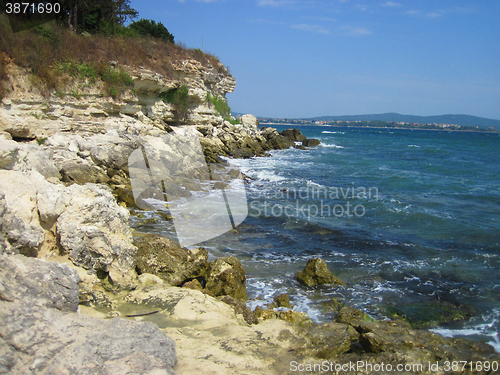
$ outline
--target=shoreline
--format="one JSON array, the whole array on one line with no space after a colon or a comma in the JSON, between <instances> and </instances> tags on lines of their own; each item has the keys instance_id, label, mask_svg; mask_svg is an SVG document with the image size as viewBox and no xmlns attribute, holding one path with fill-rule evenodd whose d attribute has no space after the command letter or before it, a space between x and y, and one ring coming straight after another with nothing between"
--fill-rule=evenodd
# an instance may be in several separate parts
<instances>
[{"instance_id":1,"label":"shoreline","mask_svg":"<svg viewBox=\"0 0 500 375\"><path fill-rule=\"evenodd\" d=\"M500 130L493 130L495 131L487 130L471 130L449 129L425 129L417 127L413 128L386 127L366 126L352 126L330 125L310 125L287 123L260 123L260 125L265 126L269 125L282 126L297 126L306 128L309 127L322 127L345 128L370 129L380 129L403 130L413 130L432 131L455 132L462 132L483 133L487 133L500 134Z\"/></svg>"},{"instance_id":2,"label":"shoreline","mask_svg":"<svg viewBox=\"0 0 500 375\"><path fill-rule=\"evenodd\" d=\"M480 337L474 338L467 338L468 334L464 333L460 333L460 331L467 331L467 328L446 328L446 323L443 325L437 325L429 327L422 329L428 330L432 332L443 331L455 331L454 335L448 334L443 334L444 337L462 338L479 342L485 342L487 341ZM494 339L489 341L493 343L494 348L495 347L496 351L500 353L500 344L497 339L495 346L495 336L490 336ZM475 335L480 336L484 335L479 332ZM257 295L258 299L263 296ZM486 333L484 337L489 337ZM266 262L266 260L262 260L262 262ZM385 316L386 320L389 316ZM421 130L426 130L425 128ZM256 179L256 184L258 181ZM300 310L303 311L305 310Z\"/></svg>"}]
</instances>

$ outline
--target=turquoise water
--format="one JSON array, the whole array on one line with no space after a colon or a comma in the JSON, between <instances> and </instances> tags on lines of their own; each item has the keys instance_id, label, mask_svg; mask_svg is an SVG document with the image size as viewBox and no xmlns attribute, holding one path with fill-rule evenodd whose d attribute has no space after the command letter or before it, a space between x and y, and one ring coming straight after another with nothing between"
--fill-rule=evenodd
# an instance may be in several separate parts
<instances>
[{"instance_id":1,"label":"turquoise water","mask_svg":"<svg viewBox=\"0 0 500 375\"><path fill-rule=\"evenodd\" d=\"M398 314L447 336L465 336L491 343L500 351L500 176L500 134L487 133L322 127L299 127L307 137L321 139L322 145L307 151L295 149L273 151L272 157L230 161L252 178L247 187L249 215L236 233L228 233L203 244L213 256L235 255L244 263L251 307L271 302L273 296L285 292L289 294L295 309L306 312L316 321L327 321L334 316L327 303L332 298L365 311L380 319ZM322 286L315 288L304 288L293 277L311 257L323 257L333 272L347 282L347 287Z\"/></svg>"}]
</instances>

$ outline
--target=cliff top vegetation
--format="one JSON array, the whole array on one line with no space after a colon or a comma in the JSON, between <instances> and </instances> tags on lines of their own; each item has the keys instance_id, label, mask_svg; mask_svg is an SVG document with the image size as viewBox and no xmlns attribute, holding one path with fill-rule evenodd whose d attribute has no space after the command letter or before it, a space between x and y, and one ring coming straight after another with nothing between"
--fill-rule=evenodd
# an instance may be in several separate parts
<instances>
[{"instance_id":1,"label":"cliff top vegetation","mask_svg":"<svg viewBox=\"0 0 500 375\"><path fill-rule=\"evenodd\" d=\"M144 67L150 69L171 79L177 79L177 73L172 66L177 62L193 58L205 66L211 65L220 71L226 69L215 56L205 53L198 49L189 49L182 45L174 43L174 36L160 23L150 20L141 19L125 26L124 23L138 17L137 12L128 6L128 0L108 0L104 1L79 0L65 3L59 16L42 24L31 23L24 29L13 25L14 15L0 14L0 99L15 88L10 87L7 67L10 62L27 70L31 77L32 84L45 94L59 90L64 84L61 73L66 72L76 77L83 76L91 80L100 79L104 82L110 96L115 96L126 87L131 85L131 78L121 70L113 68L111 62L115 62L120 66Z\"/></svg>"}]
</instances>

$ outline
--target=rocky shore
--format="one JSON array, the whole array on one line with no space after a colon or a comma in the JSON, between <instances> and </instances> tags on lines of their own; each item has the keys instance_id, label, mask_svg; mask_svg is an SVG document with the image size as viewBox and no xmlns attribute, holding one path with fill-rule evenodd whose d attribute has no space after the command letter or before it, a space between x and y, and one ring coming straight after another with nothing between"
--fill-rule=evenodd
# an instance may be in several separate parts
<instances>
[{"instance_id":1,"label":"rocky shore","mask_svg":"<svg viewBox=\"0 0 500 375\"><path fill-rule=\"evenodd\" d=\"M274 128L260 128L255 116L245 114L237 124L224 120L206 100L207 95L223 97L234 89L235 79L225 70L204 66L192 59L176 64L178 80L167 80L157 73L141 68L124 67L133 79L134 89L118 99L103 97L99 86L76 81L73 88L79 95L41 95L30 83L25 71L11 63L8 68L12 90L0 104L0 373L67 374L283 374L291 372L291 362L314 365L326 361L337 364L356 362L396 364L438 363L440 370L436 374L445 373L445 361L500 361L500 357L489 345L464 340L444 338L428 331L412 329L405 321L375 321L363 312L331 301L337 317L330 323L316 324L304 313L294 311L286 295L277 296L273 305L252 311L246 304L245 270L233 255L208 262L208 252L202 248L184 248L164 237L133 233L129 223L136 204L130 183L128 161L130 154L142 145L168 135L175 126L175 108L160 99L159 93L187 83L190 94L199 98L189 109L185 123L196 127L207 163L221 162L221 156L240 158L263 156L272 149L315 147L320 141L307 139L298 131L291 129L278 133ZM310 261L297 277L308 288L323 283L342 284L320 259ZM373 373L365 370L350 373ZM177 189L186 188L181 181Z\"/></svg>"}]
</instances>

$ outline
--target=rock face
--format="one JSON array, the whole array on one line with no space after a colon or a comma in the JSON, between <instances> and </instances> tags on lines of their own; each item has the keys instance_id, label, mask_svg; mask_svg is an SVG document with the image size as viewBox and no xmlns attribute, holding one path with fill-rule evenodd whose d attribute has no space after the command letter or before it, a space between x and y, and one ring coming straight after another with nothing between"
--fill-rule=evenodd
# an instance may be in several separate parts
<instances>
[{"instance_id":1,"label":"rock face","mask_svg":"<svg viewBox=\"0 0 500 375\"><path fill-rule=\"evenodd\" d=\"M208 252L203 248L193 249L181 248L178 244L167 238L155 235L146 235L139 238L135 243L138 249L137 256L136 265L138 273L150 273L158 276L170 285L177 286L194 279L200 279L204 281L207 273L208 265Z\"/></svg>"},{"instance_id":2,"label":"rock face","mask_svg":"<svg viewBox=\"0 0 500 375\"><path fill-rule=\"evenodd\" d=\"M333 284L346 285L346 283L334 275L329 269L324 260L320 258L313 258L308 261L304 270L298 272L296 276L299 281L303 284L307 286L313 286L325 284Z\"/></svg>"},{"instance_id":3,"label":"rock face","mask_svg":"<svg viewBox=\"0 0 500 375\"><path fill-rule=\"evenodd\" d=\"M0 223L2 236L0 236L0 252L12 254L17 253L33 257L40 256L43 249L44 257L64 256L77 267L99 277L108 288L115 290L130 289L134 287L136 278L135 267L135 256L137 249L133 244L129 222L129 213L125 208L118 206L109 188L105 186L89 184L82 186L76 184L66 187L60 184L51 184L37 170L24 171L0 170Z\"/></svg>"},{"instance_id":4,"label":"rock face","mask_svg":"<svg viewBox=\"0 0 500 375\"><path fill-rule=\"evenodd\" d=\"M0 255L0 337L0 373L21 373L44 374L64 373L79 374L97 373L104 374L129 373L174 374L173 369L177 361L174 342L159 330L154 324L128 321L122 319L104 320L87 317L76 313L78 306L78 274L66 265L30 258L20 255Z\"/></svg>"}]
</instances>

